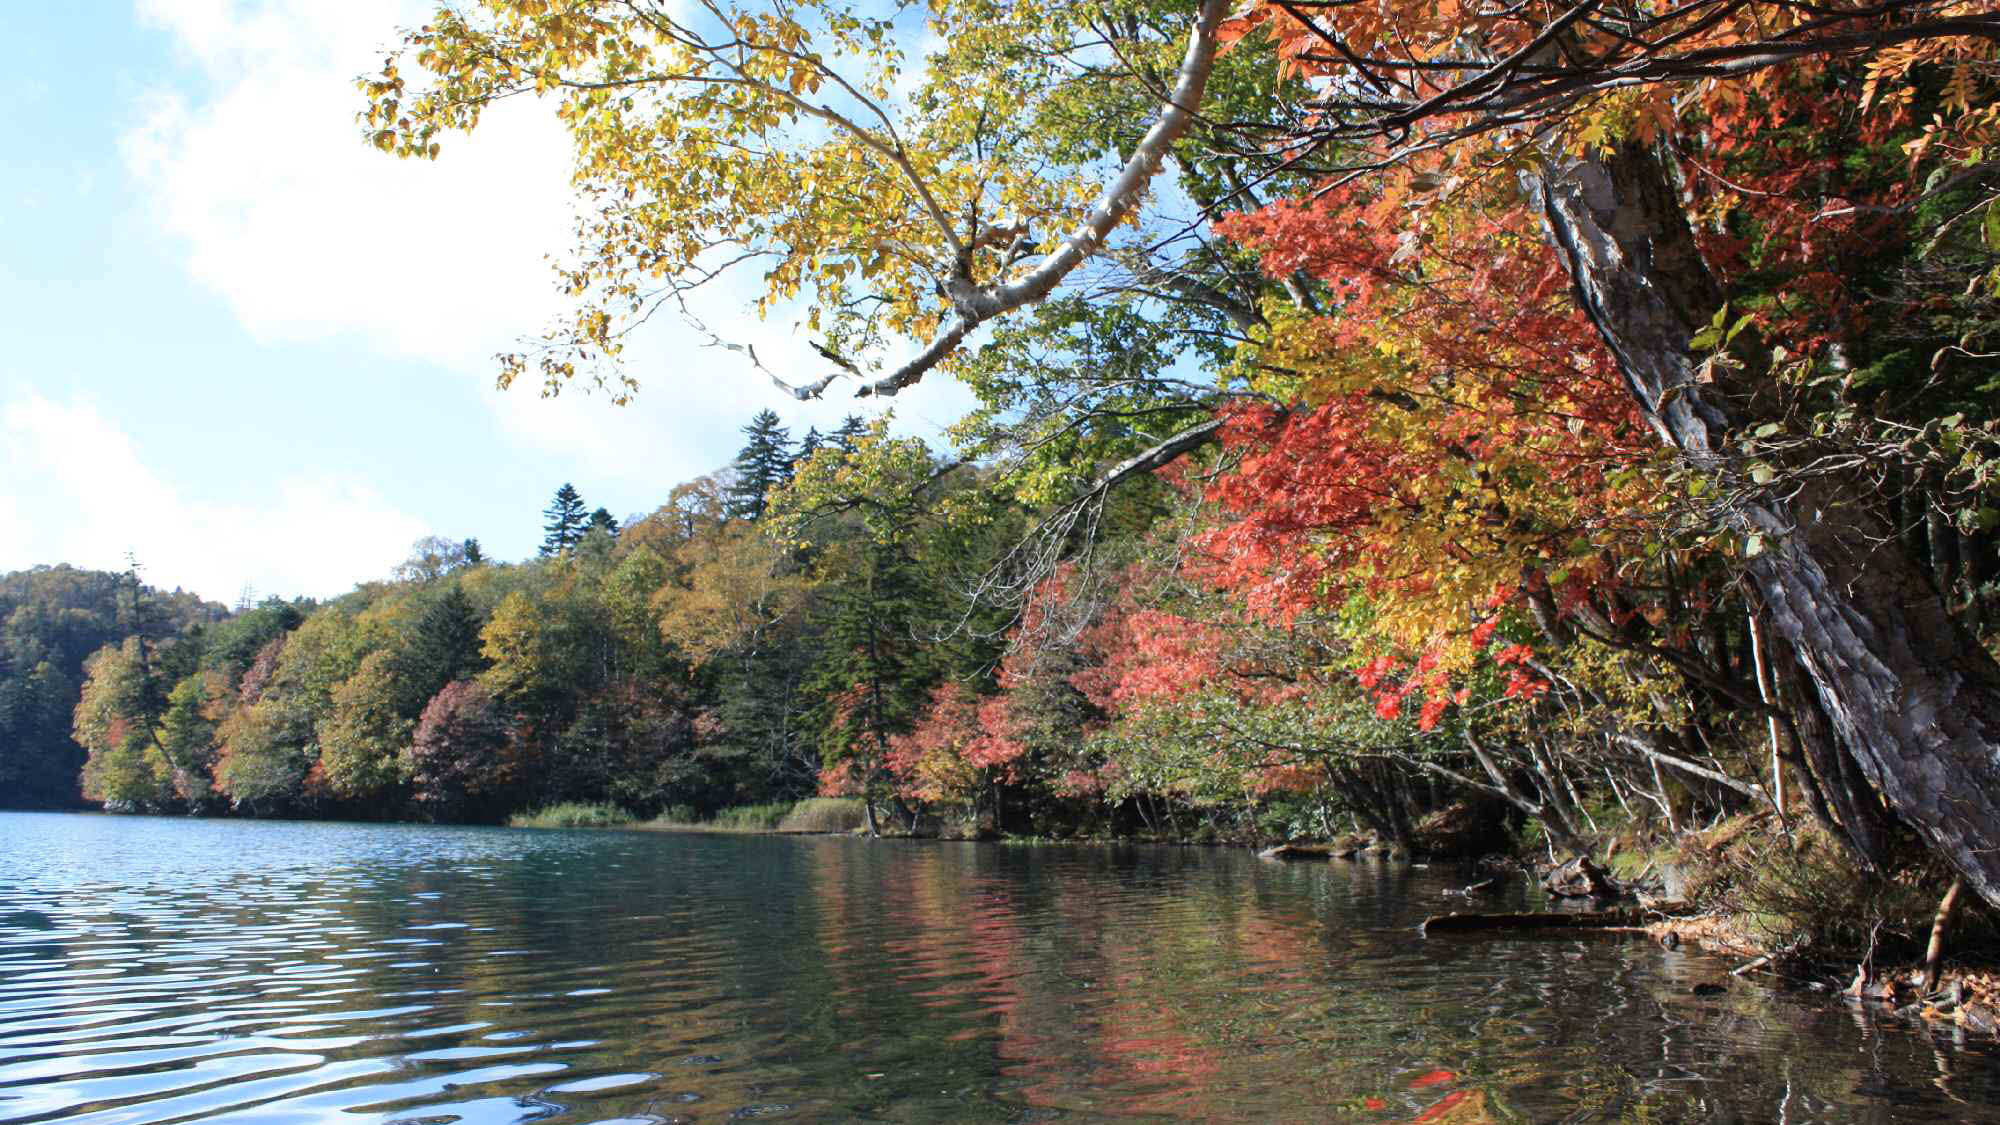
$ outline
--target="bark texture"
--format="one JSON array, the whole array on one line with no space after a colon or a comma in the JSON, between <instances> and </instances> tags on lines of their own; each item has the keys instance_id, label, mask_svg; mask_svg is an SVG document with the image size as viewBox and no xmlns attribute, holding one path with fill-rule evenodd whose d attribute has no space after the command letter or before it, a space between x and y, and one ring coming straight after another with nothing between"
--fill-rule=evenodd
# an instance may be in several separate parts
<instances>
[{"instance_id":1,"label":"bark texture","mask_svg":"<svg viewBox=\"0 0 2000 1125\"><path fill-rule=\"evenodd\" d=\"M1761 533L1767 547L1748 564L1772 622L1789 645L1838 741L1893 809L1949 859L1983 900L2000 907L2000 667L1948 613L1939 592L1871 503L1825 477L1807 479L1786 495L1767 492L1730 506L1729 519L1737 531ZM1700 382L1701 360L1689 343L1720 306L1721 294L1700 256L1673 188L1654 154L1631 144L1602 157L1551 156L1532 180L1554 240L1568 260L1578 298L1616 357L1640 409L1659 435L1698 468L1728 473L1724 451L1734 427L1761 421L1772 384L1754 365Z\"/></svg>"}]
</instances>

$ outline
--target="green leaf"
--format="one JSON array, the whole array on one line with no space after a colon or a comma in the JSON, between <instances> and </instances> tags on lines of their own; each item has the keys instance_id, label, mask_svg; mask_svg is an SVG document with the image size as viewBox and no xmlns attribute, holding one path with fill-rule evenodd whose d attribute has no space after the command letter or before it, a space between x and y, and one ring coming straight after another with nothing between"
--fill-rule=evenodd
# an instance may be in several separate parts
<instances>
[{"instance_id":1,"label":"green leaf","mask_svg":"<svg viewBox=\"0 0 2000 1125\"><path fill-rule=\"evenodd\" d=\"M1759 485L1768 485L1776 478L1777 474L1775 469L1767 463L1759 462L1752 466L1751 471L1752 480Z\"/></svg>"}]
</instances>

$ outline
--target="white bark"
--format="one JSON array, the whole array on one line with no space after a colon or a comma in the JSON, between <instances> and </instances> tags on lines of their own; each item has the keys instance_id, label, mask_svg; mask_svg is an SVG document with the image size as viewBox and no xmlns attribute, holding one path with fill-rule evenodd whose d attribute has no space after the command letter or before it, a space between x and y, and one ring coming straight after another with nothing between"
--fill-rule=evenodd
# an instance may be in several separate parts
<instances>
[{"instance_id":1,"label":"white bark","mask_svg":"<svg viewBox=\"0 0 2000 1125\"><path fill-rule=\"evenodd\" d=\"M1217 30L1230 9L1230 0L1202 0L1173 88L1160 114L1116 177L1105 188L1075 231L1033 268L1015 281L982 286L960 277L945 286L954 312L937 334L919 354L885 376L859 388L857 396L890 396L919 382L985 321L1045 300L1067 276L1092 255L1100 251L1115 228L1132 214L1143 194L1162 167L1172 145L1185 134L1201 104L1219 45ZM801 400L816 398L846 371L836 371L806 386L784 388Z\"/></svg>"}]
</instances>

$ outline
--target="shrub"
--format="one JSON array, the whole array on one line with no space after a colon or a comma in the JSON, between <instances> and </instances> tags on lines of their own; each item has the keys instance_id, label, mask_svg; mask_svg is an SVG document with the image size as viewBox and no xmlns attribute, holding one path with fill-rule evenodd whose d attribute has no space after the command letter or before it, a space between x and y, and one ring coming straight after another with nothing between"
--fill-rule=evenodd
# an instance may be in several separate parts
<instances>
[{"instance_id":1,"label":"shrub","mask_svg":"<svg viewBox=\"0 0 2000 1125\"><path fill-rule=\"evenodd\" d=\"M782 832L813 833L847 833L861 827L865 822L865 812L862 800L855 798L812 797L799 802L776 824L776 830Z\"/></svg>"},{"instance_id":2,"label":"shrub","mask_svg":"<svg viewBox=\"0 0 2000 1125\"><path fill-rule=\"evenodd\" d=\"M531 813L517 814L509 818L508 824L512 827L545 828L608 827L630 824L636 819L631 813L614 804L566 802L552 805Z\"/></svg>"},{"instance_id":3,"label":"shrub","mask_svg":"<svg viewBox=\"0 0 2000 1125\"><path fill-rule=\"evenodd\" d=\"M790 802L738 806L719 810L709 823L719 829L739 831L774 831L795 806Z\"/></svg>"}]
</instances>

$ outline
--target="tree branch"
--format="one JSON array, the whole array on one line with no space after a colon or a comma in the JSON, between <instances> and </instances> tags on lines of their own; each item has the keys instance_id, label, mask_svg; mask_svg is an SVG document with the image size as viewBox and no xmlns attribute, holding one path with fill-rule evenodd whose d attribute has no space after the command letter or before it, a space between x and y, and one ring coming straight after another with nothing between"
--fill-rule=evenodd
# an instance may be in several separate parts
<instances>
[{"instance_id":1,"label":"tree branch","mask_svg":"<svg viewBox=\"0 0 2000 1125\"><path fill-rule=\"evenodd\" d=\"M1173 144L1186 132L1203 97L1218 49L1217 29L1230 8L1229 0L1203 0L1170 98L1119 174L1108 184L1079 227L1026 275L1011 283L980 287L967 279L953 279L946 291L956 311L924 350L888 375L859 389L858 396L890 396L920 381L975 328L993 318L1045 299L1073 269L1101 248L1112 232L1133 210L1139 198L1163 164ZM833 376L794 392L801 397L817 397Z\"/></svg>"}]
</instances>

